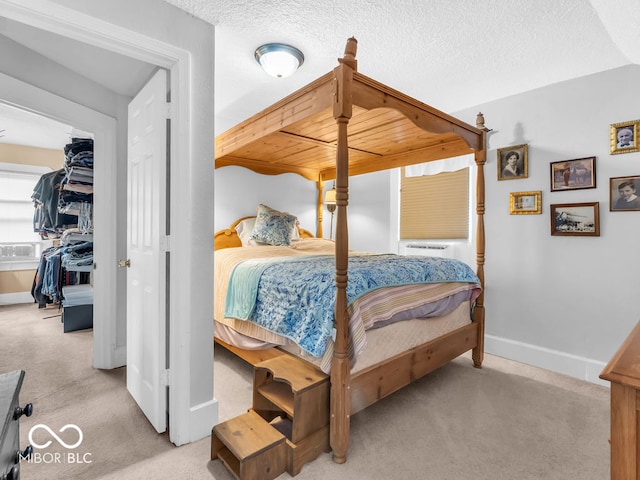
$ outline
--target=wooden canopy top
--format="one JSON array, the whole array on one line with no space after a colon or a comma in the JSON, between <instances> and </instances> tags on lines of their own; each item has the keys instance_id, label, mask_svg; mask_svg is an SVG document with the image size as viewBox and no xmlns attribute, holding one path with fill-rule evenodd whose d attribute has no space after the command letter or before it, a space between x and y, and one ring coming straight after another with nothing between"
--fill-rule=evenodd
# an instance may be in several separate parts
<instances>
[{"instance_id":1,"label":"wooden canopy top","mask_svg":"<svg viewBox=\"0 0 640 480\"><path fill-rule=\"evenodd\" d=\"M349 175L356 175L472 153L484 149L483 118L479 113L476 127L470 125L380 83L355 71L355 61L340 60L340 66L215 138L215 168L232 165L245 167L262 174L296 173L316 182L336 179L336 152L338 141L338 131L335 112L349 112L348 132ZM339 70L345 68L352 70L347 77L350 84L348 89L338 80L346 77ZM355 39L349 39L347 50L352 46L355 57ZM351 95L340 95L345 90Z\"/></svg>"}]
</instances>

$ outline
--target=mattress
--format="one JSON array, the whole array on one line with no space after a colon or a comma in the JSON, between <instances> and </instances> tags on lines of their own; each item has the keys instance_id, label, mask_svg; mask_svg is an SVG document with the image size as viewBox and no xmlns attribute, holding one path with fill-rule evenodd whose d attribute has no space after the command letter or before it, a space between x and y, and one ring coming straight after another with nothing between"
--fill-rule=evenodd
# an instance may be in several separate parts
<instances>
[{"instance_id":1,"label":"mattress","mask_svg":"<svg viewBox=\"0 0 640 480\"><path fill-rule=\"evenodd\" d=\"M373 289L349 304L349 354L353 364L360 368L368 361L360 355L366 350L378 351L378 347L370 347L375 339L394 329L393 325L408 322L417 332L408 331L403 327L397 329L407 339L399 338L396 347L390 348L391 355L431 339L438 335L455 329L470 321L469 309L480 292L480 283L446 281L448 282L404 285ZM283 247L238 247L217 251L215 260L214 327L215 336L226 343L245 349L262 349L274 346L280 346L319 365L322 370L328 373L333 353L333 342L329 340L323 354L319 353L314 356L304 352L291 340L250 321L225 317L225 302L229 288L229 279L235 266L247 260L251 263L266 257L289 257L304 256L333 254L333 242L320 239L309 239L297 243L295 248ZM411 319L437 317L438 321L424 320L411 323ZM379 361L380 357L376 356L373 362ZM454 310L459 313L450 316Z\"/></svg>"},{"instance_id":2,"label":"mattress","mask_svg":"<svg viewBox=\"0 0 640 480\"><path fill-rule=\"evenodd\" d=\"M381 362L405 351L418 346L471 323L470 307L470 301L460 303L452 312L445 315L430 318L410 319L366 331L366 345L352 361L351 368L352 374ZM315 365L327 372L326 364L327 360L326 355L321 358L311 356L294 344L290 344L277 347Z\"/></svg>"}]
</instances>

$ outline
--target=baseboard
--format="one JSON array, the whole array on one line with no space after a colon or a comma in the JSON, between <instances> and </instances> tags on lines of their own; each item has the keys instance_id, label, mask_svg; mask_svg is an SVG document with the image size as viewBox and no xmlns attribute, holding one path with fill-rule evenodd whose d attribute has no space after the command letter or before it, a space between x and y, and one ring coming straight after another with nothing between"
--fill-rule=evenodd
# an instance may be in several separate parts
<instances>
[{"instance_id":1,"label":"baseboard","mask_svg":"<svg viewBox=\"0 0 640 480\"><path fill-rule=\"evenodd\" d=\"M215 398L209 401L193 407L190 410L190 443L210 436L213 426L218 423L218 400Z\"/></svg>"},{"instance_id":2,"label":"baseboard","mask_svg":"<svg viewBox=\"0 0 640 480\"><path fill-rule=\"evenodd\" d=\"M116 348L114 352L114 356L115 368L123 366L127 365L126 364L126 344L125 346L121 346Z\"/></svg>"},{"instance_id":3,"label":"baseboard","mask_svg":"<svg viewBox=\"0 0 640 480\"><path fill-rule=\"evenodd\" d=\"M19 292L17 293L12 293L0 294L0 305L7 305L27 303L34 303L34 299L30 292Z\"/></svg>"},{"instance_id":4,"label":"baseboard","mask_svg":"<svg viewBox=\"0 0 640 480\"><path fill-rule=\"evenodd\" d=\"M552 371L597 384L609 387L609 382L600 379L599 375L605 367L606 363L546 348L485 334L485 352L494 355Z\"/></svg>"}]
</instances>

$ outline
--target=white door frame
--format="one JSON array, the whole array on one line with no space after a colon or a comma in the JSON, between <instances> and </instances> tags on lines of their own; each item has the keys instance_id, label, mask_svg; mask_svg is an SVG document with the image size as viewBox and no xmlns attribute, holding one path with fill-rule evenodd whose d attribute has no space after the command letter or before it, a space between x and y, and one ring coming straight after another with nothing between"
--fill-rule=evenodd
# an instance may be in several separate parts
<instances>
[{"instance_id":1,"label":"white door frame","mask_svg":"<svg viewBox=\"0 0 640 480\"><path fill-rule=\"evenodd\" d=\"M190 158L191 151L190 98L191 73L189 52L121 27L46 0L0 0L0 15L18 22L131 57L169 70L172 95L172 122L170 155L173 173L177 170L179 159ZM200 439L209 434L211 426L217 422L217 401L213 399L195 406L191 404L191 383L193 375L190 354L191 332L177 321L180 310L188 306L182 304L177 292L181 291L175 279L190 273L181 268L179 255L171 255L171 271L176 273L170 286L171 294L170 328L169 417L170 440L177 445ZM94 258L99 268L106 267L101 273L105 279L104 296L95 289L94 306L101 302L101 308L106 308L112 316L105 324L104 334L94 331L94 354L114 367L117 362L115 347L117 343L115 313L115 302L123 300L116 297L117 259L115 248L107 248ZM116 185L115 173L109 170L115 168L116 150L113 146L117 141L115 136L105 139L106 148L104 161L105 175L104 194ZM189 179L182 179L171 182L170 193L172 199L179 199L181 191ZM170 217L181 210L172 204ZM101 216L96 204L95 217L98 222ZM211 344L211 360L213 360L213 338ZM103 132L106 138L115 131ZM110 218L105 210L102 218ZM115 239L105 243L116 245ZM97 134L96 129L86 128Z\"/></svg>"}]
</instances>

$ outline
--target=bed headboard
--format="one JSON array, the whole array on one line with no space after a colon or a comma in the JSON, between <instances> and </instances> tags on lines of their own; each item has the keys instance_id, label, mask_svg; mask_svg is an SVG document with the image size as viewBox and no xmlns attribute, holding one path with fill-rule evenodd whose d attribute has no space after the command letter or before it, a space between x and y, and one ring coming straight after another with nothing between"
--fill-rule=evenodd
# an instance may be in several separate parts
<instances>
[{"instance_id":1,"label":"bed headboard","mask_svg":"<svg viewBox=\"0 0 640 480\"><path fill-rule=\"evenodd\" d=\"M225 248L237 247L241 247L242 243L236 231L236 226L242 221L249 218L255 218L255 216L246 216L238 219L227 229L217 231L214 235L214 251ZM307 230L297 226L300 238L314 238L315 236L308 230Z\"/></svg>"}]
</instances>

